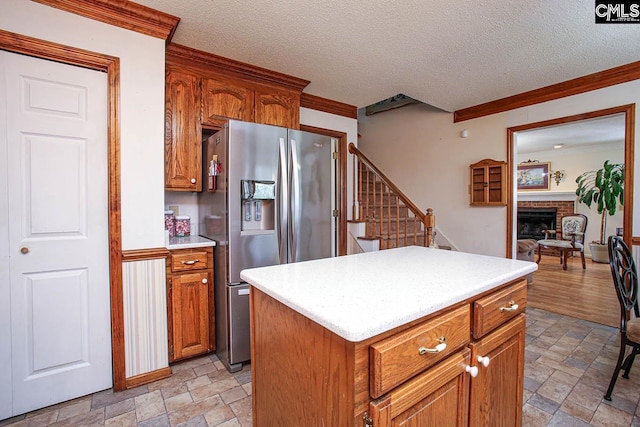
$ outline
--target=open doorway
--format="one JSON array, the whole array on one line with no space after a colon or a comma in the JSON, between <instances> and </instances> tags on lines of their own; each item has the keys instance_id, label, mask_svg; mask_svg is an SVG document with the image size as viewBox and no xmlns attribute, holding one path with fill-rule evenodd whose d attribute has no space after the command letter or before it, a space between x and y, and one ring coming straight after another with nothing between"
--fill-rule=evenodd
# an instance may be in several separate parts
<instances>
[{"instance_id":1,"label":"open doorway","mask_svg":"<svg viewBox=\"0 0 640 427\"><path fill-rule=\"evenodd\" d=\"M606 235L622 233L627 243L631 245L631 224L633 208L633 130L634 104L619 107L520 126L508 129L509 173L511 179L508 206L508 252L513 258L517 257L518 239L533 238L537 240L545 237L521 235L523 230L530 231L539 222L533 221L527 224L525 212L532 211L534 216L544 210L555 221L547 225L554 228L562 215L575 212L587 215L588 221L585 239L587 262L585 271L579 261L570 263L570 271L563 271L558 257L543 254L539 269L535 275L530 294L534 296L535 276L550 283L544 293L553 293L556 299L563 299L556 291L566 292L566 301L557 305L557 312L602 323L608 323L588 315L599 309L590 302L574 303L582 298L575 293L583 291L589 292L585 284L598 291L604 289L616 302L608 271L608 264L596 264L591 261L588 246L589 242L599 240L601 215L577 201L575 193L577 185L575 180L581 173L602 168L604 161L625 164L625 205L615 216L608 219ZM530 168L546 174L545 178L531 185L518 183L518 172L522 173ZM574 312L562 312L567 305L578 309ZM594 295L594 301L609 299ZM561 289L551 289L559 285Z\"/></svg>"}]
</instances>

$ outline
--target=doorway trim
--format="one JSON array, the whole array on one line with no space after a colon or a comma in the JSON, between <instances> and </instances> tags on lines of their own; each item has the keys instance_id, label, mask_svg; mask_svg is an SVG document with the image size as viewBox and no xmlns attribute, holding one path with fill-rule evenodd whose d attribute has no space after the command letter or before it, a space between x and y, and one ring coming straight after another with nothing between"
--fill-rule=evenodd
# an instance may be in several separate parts
<instances>
[{"instance_id":1,"label":"doorway trim","mask_svg":"<svg viewBox=\"0 0 640 427\"><path fill-rule=\"evenodd\" d=\"M347 254L347 197L347 134L344 132L321 128L302 124L299 130L320 134L338 139L338 163L337 167L338 171L338 195L337 199L338 221L337 256L341 256Z\"/></svg>"},{"instance_id":2,"label":"doorway trim","mask_svg":"<svg viewBox=\"0 0 640 427\"><path fill-rule=\"evenodd\" d=\"M120 63L119 58L38 39L6 31L0 29L0 49L8 51L100 71L107 73L107 128L108 184L108 213L109 255L112 343L113 387L116 391L126 389L124 342L124 324L122 278L121 204L120 161L120 126L119 115L120 93Z\"/></svg>"},{"instance_id":3,"label":"doorway trim","mask_svg":"<svg viewBox=\"0 0 640 427\"><path fill-rule=\"evenodd\" d=\"M633 205L634 148L635 110L636 104L628 104L621 106L553 119L507 128L507 182L507 231L506 258L512 258L513 244L514 192L514 182L513 178L516 158L516 148L514 144L514 134L517 132L600 117L621 113L625 113L625 135L624 146L625 176L625 200L623 212L623 240L631 247L632 241Z\"/></svg>"}]
</instances>

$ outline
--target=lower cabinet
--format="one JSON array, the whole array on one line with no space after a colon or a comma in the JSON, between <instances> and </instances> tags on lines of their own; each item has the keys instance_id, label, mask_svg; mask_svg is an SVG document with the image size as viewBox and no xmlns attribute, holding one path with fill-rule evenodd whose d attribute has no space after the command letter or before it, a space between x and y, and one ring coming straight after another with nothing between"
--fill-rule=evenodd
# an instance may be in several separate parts
<instances>
[{"instance_id":1,"label":"lower cabinet","mask_svg":"<svg viewBox=\"0 0 640 427\"><path fill-rule=\"evenodd\" d=\"M373 426L381 427L402 426L451 426L462 427L468 425L469 376L463 367L470 365L470 350L466 349L454 355L412 380L390 392L383 398L370 404L370 421Z\"/></svg>"},{"instance_id":2,"label":"lower cabinet","mask_svg":"<svg viewBox=\"0 0 640 427\"><path fill-rule=\"evenodd\" d=\"M351 425L359 427L416 426L454 426L521 427L524 368L526 281L522 278L497 289L444 309L435 315L389 331L361 342L349 342L254 288L251 293L252 315L252 351L260 356L252 359L253 417L256 426L288 425Z\"/></svg>"},{"instance_id":3,"label":"lower cabinet","mask_svg":"<svg viewBox=\"0 0 640 427\"><path fill-rule=\"evenodd\" d=\"M198 248L196 249L183 249L171 251L170 262L167 267L168 291L169 360L172 362L213 351L215 346L215 340L213 288L213 248Z\"/></svg>"},{"instance_id":4,"label":"lower cabinet","mask_svg":"<svg viewBox=\"0 0 640 427\"><path fill-rule=\"evenodd\" d=\"M478 341L471 344L471 359L477 362L479 358L488 358L488 366L478 363L478 376L471 379L470 420L470 426L478 426L505 427L520 426L522 422L522 400L524 371L525 315L519 315L515 319Z\"/></svg>"}]
</instances>

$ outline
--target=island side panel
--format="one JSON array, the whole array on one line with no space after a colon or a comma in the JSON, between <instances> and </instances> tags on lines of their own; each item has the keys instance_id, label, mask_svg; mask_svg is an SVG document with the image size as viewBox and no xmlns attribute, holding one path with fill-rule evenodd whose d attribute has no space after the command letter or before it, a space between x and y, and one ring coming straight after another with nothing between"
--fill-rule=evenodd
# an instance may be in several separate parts
<instances>
[{"instance_id":1,"label":"island side panel","mask_svg":"<svg viewBox=\"0 0 640 427\"><path fill-rule=\"evenodd\" d=\"M254 426L299 425L352 426L354 415L355 344L344 339L253 287L251 291L251 321L253 418Z\"/></svg>"}]
</instances>

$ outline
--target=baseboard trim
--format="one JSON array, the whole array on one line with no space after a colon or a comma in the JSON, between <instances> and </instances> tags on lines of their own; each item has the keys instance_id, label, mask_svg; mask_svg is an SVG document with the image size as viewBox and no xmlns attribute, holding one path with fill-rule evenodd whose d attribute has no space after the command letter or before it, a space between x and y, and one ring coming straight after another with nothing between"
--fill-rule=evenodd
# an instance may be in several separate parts
<instances>
[{"instance_id":1,"label":"baseboard trim","mask_svg":"<svg viewBox=\"0 0 640 427\"><path fill-rule=\"evenodd\" d=\"M126 378L126 389L134 388L135 387L153 382L162 379L170 377L172 374L171 367L161 368L161 369L142 374L137 375L132 377Z\"/></svg>"}]
</instances>

